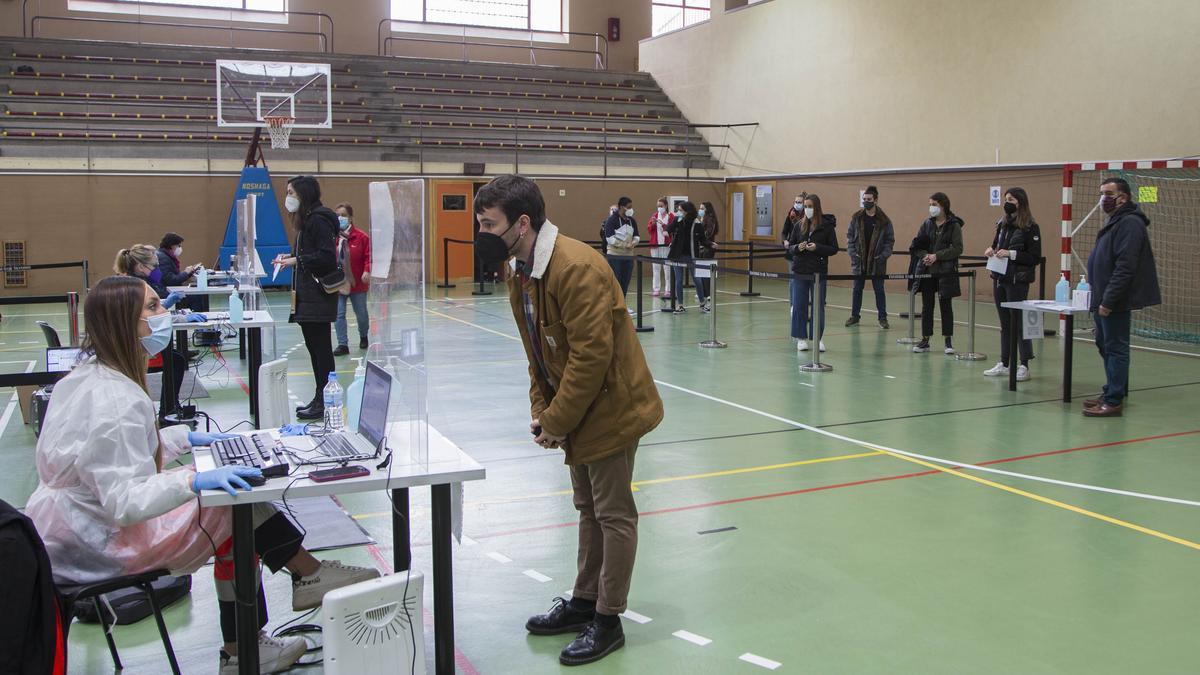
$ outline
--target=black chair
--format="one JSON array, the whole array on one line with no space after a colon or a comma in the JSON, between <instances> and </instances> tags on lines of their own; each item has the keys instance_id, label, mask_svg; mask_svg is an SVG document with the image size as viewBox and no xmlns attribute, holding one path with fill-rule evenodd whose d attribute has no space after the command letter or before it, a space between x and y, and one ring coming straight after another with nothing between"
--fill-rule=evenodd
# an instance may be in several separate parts
<instances>
[{"instance_id":1,"label":"black chair","mask_svg":"<svg viewBox=\"0 0 1200 675\"><path fill-rule=\"evenodd\" d=\"M47 342L48 347L56 348L62 346L57 331L48 323L40 320L35 322L41 329Z\"/></svg>"},{"instance_id":2,"label":"black chair","mask_svg":"<svg viewBox=\"0 0 1200 675\"><path fill-rule=\"evenodd\" d=\"M127 588L136 587L147 595L153 611L157 625L173 674L180 675L180 671L163 618L157 595L152 585L153 581L169 574L168 570L160 569L132 575L116 577L92 583L76 585L56 585L63 599L63 640L67 639L74 605L79 602L90 600L98 615L116 670L124 669L109 627L107 611L100 599L100 595Z\"/></svg>"}]
</instances>

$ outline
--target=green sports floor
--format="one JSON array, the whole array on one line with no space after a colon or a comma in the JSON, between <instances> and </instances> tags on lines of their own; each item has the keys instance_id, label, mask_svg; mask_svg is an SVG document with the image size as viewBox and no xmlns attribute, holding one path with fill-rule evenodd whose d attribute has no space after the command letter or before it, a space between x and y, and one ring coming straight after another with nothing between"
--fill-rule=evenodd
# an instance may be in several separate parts
<instances>
[{"instance_id":1,"label":"green sports floor","mask_svg":"<svg viewBox=\"0 0 1200 675\"><path fill-rule=\"evenodd\" d=\"M907 326L894 316L906 298L891 295L892 330L879 330L869 306L859 327L843 328L850 294L841 287L830 291L827 373L804 373L788 331L787 289L777 281L758 284L762 297L744 299L739 279L718 293L718 334L729 348L709 351L696 345L709 335L707 314L648 314L641 340L666 406L666 420L641 443L635 478L642 527L624 649L580 671L598 673L753 673L766 671L817 673L1194 673L1200 530L1196 507L1157 498L1200 499L1200 355L1194 346L1135 340L1131 397L1124 418L1086 419L1078 402L1097 391L1104 377L1093 345L1076 342L1073 405L1061 402L1062 342L1054 337L1037 344L1032 379L1009 393L1006 379L980 376L997 359L999 338L991 304L979 304L978 349L991 358L965 363L939 353L915 354L895 342ZM466 485L463 543L454 546L457 662L462 673L558 673L557 653L571 637L529 637L523 622L573 586L576 533L567 472L558 456L529 442L526 364L506 302L500 295L476 298L462 285L449 293L432 288L427 322L432 422L487 468L488 480ZM210 567L197 572L191 596L165 612L184 673L215 673L219 638ZM42 367L43 345L36 318L66 328L63 307L6 307L0 329L0 367L7 373ZM35 486L34 435L2 393L0 498L23 505ZM197 403L225 427L246 418L245 364L232 351L224 366L210 358L199 370L212 396ZM322 554L362 565L392 560L389 507L381 493L349 496L341 502L381 544ZM153 621L114 630L128 673L168 672ZM98 627L76 624L70 635L71 671L100 674L113 669ZM291 392L307 401L313 382L297 328L282 324L275 335L278 352L289 354ZM430 571L428 491L413 491L414 569ZM1156 497L1146 498L963 469L904 455L892 450ZM267 578L273 628L293 618L286 577ZM285 315L286 295L269 294L276 318ZM342 357L338 372L350 376L355 362ZM966 327L959 325L955 346L966 347ZM427 653L432 660L432 629L427 615Z\"/></svg>"}]
</instances>

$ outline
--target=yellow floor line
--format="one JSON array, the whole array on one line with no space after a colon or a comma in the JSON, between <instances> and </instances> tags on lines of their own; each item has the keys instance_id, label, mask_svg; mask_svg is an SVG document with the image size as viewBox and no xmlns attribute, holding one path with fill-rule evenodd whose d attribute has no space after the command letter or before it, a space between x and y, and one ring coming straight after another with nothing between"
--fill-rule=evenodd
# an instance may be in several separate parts
<instances>
[{"instance_id":1,"label":"yellow floor line","mask_svg":"<svg viewBox=\"0 0 1200 675\"><path fill-rule=\"evenodd\" d=\"M862 447L873 449L887 455L1001 490L1102 521L1200 551L1200 544L1133 523L1095 512L1033 493L932 463L879 449L864 443Z\"/></svg>"},{"instance_id":2,"label":"yellow floor line","mask_svg":"<svg viewBox=\"0 0 1200 675\"><path fill-rule=\"evenodd\" d=\"M775 470L815 464L877 456L888 454L877 450L869 452L844 455L791 462L695 474L637 481L630 485L637 492L642 486L663 484L682 481L729 476L755 472ZM466 502L465 506L493 505L517 502L550 497L568 496L574 493L571 489L558 491L476 502ZM383 511L355 515L351 517L358 520L391 515L391 511Z\"/></svg>"}]
</instances>

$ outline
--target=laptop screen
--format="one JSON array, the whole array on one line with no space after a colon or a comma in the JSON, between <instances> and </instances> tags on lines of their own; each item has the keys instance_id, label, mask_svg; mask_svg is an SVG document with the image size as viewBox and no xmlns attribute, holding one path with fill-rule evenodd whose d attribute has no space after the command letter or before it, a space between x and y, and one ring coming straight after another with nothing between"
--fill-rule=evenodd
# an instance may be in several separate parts
<instances>
[{"instance_id":1,"label":"laptop screen","mask_svg":"<svg viewBox=\"0 0 1200 675\"><path fill-rule=\"evenodd\" d=\"M81 349L77 347L51 347L46 349L46 372L68 372L75 366L80 354Z\"/></svg>"},{"instance_id":2,"label":"laptop screen","mask_svg":"<svg viewBox=\"0 0 1200 675\"><path fill-rule=\"evenodd\" d=\"M383 437L385 431L389 406L392 378L382 367L371 361L367 361L367 368L357 431L373 445L377 446Z\"/></svg>"}]
</instances>

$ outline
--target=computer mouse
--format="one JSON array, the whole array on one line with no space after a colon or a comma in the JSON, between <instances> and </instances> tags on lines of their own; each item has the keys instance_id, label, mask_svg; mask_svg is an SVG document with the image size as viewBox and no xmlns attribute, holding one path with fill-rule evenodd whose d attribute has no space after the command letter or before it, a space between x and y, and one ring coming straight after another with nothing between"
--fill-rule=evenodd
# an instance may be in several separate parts
<instances>
[{"instance_id":1,"label":"computer mouse","mask_svg":"<svg viewBox=\"0 0 1200 675\"><path fill-rule=\"evenodd\" d=\"M264 485L268 479L265 477L260 475L258 476L242 476L242 478L247 483L253 487L256 487Z\"/></svg>"}]
</instances>

